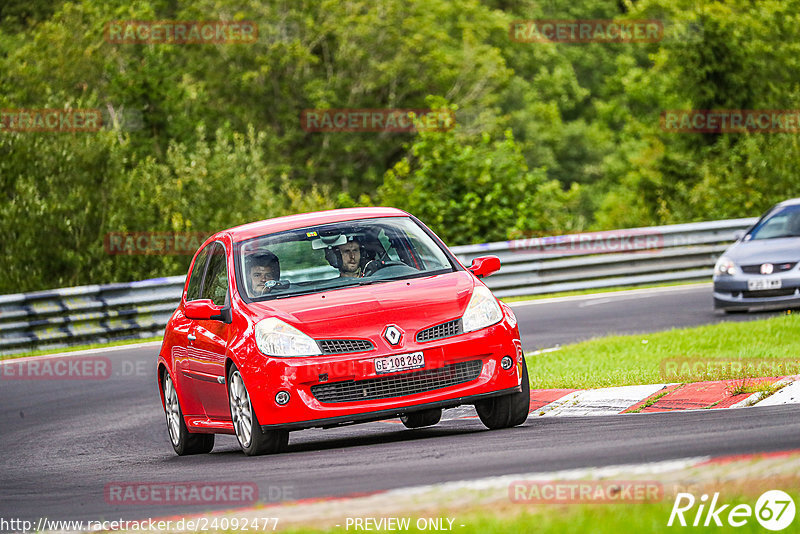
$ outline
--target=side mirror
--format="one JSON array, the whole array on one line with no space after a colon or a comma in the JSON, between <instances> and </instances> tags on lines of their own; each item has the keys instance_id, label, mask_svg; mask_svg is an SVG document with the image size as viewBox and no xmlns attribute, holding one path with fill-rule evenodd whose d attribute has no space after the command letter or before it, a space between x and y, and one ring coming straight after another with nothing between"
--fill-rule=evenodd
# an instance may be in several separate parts
<instances>
[{"instance_id":1,"label":"side mirror","mask_svg":"<svg viewBox=\"0 0 800 534\"><path fill-rule=\"evenodd\" d=\"M735 241L740 241L746 235L746 231L744 230L736 230L733 235Z\"/></svg>"},{"instance_id":2,"label":"side mirror","mask_svg":"<svg viewBox=\"0 0 800 534\"><path fill-rule=\"evenodd\" d=\"M218 320L227 323L231 323L230 311L230 307L222 307L214 305L210 299L200 299L187 302L184 308L184 313L187 318L195 320Z\"/></svg>"},{"instance_id":3,"label":"side mirror","mask_svg":"<svg viewBox=\"0 0 800 534\"><path fill-rule=\"evenodd\" d=\"M500 259L496 256L491 255L489 256L484 256L473 259L472 263L468 269L478 278L482 278L490 275L498 271L501 267Z\"/></svg>"}]
</instances>

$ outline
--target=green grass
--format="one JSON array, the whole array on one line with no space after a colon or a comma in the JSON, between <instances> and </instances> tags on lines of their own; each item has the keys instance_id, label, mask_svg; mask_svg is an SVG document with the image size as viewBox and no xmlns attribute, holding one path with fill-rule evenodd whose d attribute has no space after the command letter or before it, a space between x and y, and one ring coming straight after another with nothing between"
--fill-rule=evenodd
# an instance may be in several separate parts
<instances>
[{"instance_id":1,"label":"green grass","mask_svg":"<svg viewBox=\"0 0 800 534\"><path fill-rule=\"evenodd\" d=\"M649 334L605 337L565 346L560 350L527 357L532 388L592 388L670 382L684 382L765 376L796 373L800 359L800 314L788 314L767 319L743 322L726 322L718 324ZM763 360L790 360L795 363L783 368L768 367L778 372L766 373L750 370L743 372L727 369L676 376L662 371L671 362L680 362L684 365L708 360L741 361L760 364Z\"/></svg>"},{"instance_id":2,"label":"green grass","mask_svg":"<svg viewBox=\"0 0 800 534\"><path fill-rule=\"evenodd\" d=\"M615 293L629 290L680 286L706 284L709 281L698 281L694 282L676 281L676 282L649 284L630 286L618 286L600 289L590 289L569 291L514 297L504 297L499 299L506 303L510 303L534 300L538 300L561 297L589 295L602 295L608 293Z\"/></svg>"},{"instance_id":3,"label":"green grass","mask_svg":"<svg viewBox=\"0 0 800 534\"><path fill-rule=\"evenodd\" d=\"M12 354L0 354L0 360L4 360L24 357L44 355L92 349L126 345L158 341L162 341L162 335L148 338L124 340L115 341L107 343L98 343L72 346L67 348L55 349L37 350L28 352Z\"/></svg>"},{"instance_id":4,"label":"green grass","mask_svg":"<svg viewBox=\"0 0 800 534\"><path fill-rule=\"evenodd\" d=\"M655 395L651 397L643 404L635 409L629 411L628 413L639 413L646 408L654 404L663 397L670 393L672 388L664 388L664 391Z\"/></svg>"},{"instance_id":5,"label":"green grass","mask_svg":"<svg viewBox=\"0 0 800 534\"><path fill-rule=\"evenodd\" d=\"M746 394L751 394L759 392L769 395L784 387L768 381L763 381L756 379L745 378L739 381L731 389L731 395Z\"/></svg>"}]
</instances>

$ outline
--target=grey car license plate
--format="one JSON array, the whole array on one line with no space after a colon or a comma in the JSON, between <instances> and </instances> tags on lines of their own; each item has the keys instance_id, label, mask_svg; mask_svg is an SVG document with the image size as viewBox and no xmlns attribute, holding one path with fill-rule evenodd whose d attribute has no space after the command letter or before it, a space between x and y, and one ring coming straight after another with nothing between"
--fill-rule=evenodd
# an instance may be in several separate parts
<instances>
[{"instance_id":1,"label":"grey car license plate","mask_svg":"<svg viewBox=\"0 0 800 534\"><path fill-rule=\"evenodd\" d=\"M782 286L782 282L780 278L762 278L758 279L752 279L748 280L748 291L756 291L765 290L780 289Z\"/></svg>"}]
</instances>

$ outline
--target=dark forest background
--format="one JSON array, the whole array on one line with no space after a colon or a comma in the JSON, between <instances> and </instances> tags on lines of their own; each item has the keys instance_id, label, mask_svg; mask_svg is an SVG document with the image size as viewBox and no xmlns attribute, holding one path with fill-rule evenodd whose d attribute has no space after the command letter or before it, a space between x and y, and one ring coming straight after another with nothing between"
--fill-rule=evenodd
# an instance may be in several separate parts
<instances>
[{"instance_id":1,"label":"dark forest background","mask_svg":"<svg viewBox=\"0 0 800 534\"><path fill-rule=\"evenodd\" d=\"M185 274L190 256L113 256L104 251L103 238L109 232L211 232L233 225L286 214L339 207L389 205L412 211L451 245L503 240L516 237L754 216L777 201L798 195L798 137L794 134L678 134L660 129L660 112L675 109L800 109L800 3L796 0L723 1L653 0L630 1L576 0L569 2L514 0L323 0L317 1L183 0L4 0L0 5L0 108L100 108L108 124L100 132L0 132L0 293ZM457 126L448 132L390 133L305 132L299 116L307 108L397 108L455 109ZM109 20L142 20L253 20L259 25L258 43L225 45L110 44L103 37ZM657 19L664 24L664 39L654 43L519 43L509 39L509 23L518 19L611 19Z\"/></svg>"}]
</instances>

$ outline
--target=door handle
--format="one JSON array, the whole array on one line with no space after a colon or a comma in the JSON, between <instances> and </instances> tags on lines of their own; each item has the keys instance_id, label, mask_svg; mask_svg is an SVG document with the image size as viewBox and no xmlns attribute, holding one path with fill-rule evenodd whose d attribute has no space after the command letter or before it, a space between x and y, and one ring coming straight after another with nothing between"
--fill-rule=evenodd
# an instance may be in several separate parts
<instances>
[{"instance_id":1,"label":"door handle","mask_svg":"<svg viewBox=\"0 0 800 534\"><path fill-rule=\"evenodd\" d=\"M188 334L187 337L188 340L190 341L194 341L196 340L196 336L192 334Z\"/></svg>"}]
</instances>

